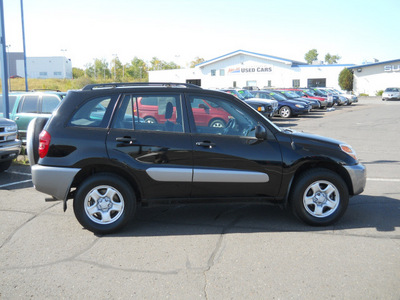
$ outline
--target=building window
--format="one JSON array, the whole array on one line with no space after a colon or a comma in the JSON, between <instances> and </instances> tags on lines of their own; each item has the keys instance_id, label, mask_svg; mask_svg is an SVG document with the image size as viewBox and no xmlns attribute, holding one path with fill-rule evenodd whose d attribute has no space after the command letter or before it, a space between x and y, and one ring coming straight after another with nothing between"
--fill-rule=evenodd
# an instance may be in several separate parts
<instances>
[{"instance_id":1,"label":"building window","mask_svg":"<svg viewBox=\"0 0 400 300\"><path fill-rule=\"evenodd\" d=\"M211 71L211 76L216 76L216 70L214 69L212 70Z\"/></svg>"},{"instance_id":2,"label":"building window","mask_svg":"<svg viewBox=\"0 0 400 300\"><path fill-rule=\"evenodd\" d=\"M57 76L61 76L62 74L62 72L54 72L54 75Z\"/></svg>"},{"instance_id":3,"label":"building window","mask_svg":"<svg viewBox=\"0 0 400 300\"><path fill-rule=\"evenodd\" d=\"M326 87L326 78L319 78L315 79L308 79L307 82L307 87Z\"/></svg>"},{"instance_id":4,"label":"building window","mask_svg":"<svg viewBox=\"0 0 400 300\"><path fill-rule=\"evenodd\" d=\"M271 80L268 80L268 87L272 87L272 83Z\"/></svg>"},{"instance_id":5,"label":"building window","mask_svg":"<svg viewBox=\"0 0 400 300\"><path fill-rule=\"evenodd\" d=\"M47 76L47 72L39 72L39 75L42 76Z\"/></svg>"},{"instance_id":6,"label":"building window","mask_svg":"<svg viewBox=\"0 0 400 300\"><path fill-rule=\"evenodd\" d=\"M292 87L295 88L301 87L300 86L300 80L298 79L293 79L292 83Z\"/></svg>"},{"instance_id":7,"label":"building window","mask_svg":"<svg viewBox=\"0 0 400 300\"><path fill-rule=\"evenodd\" d=\"M220 77L221 76L225 76L225 70L224 69L220 69L219 72Z\"/></svg>"},{"instance_id":8,"label":"building window","mask_svg":"<svg viewBox=\"0 0 400 300\"><path fill-rule=\"evenodd\" d=\"M236 81L233 81L233 87L236 88L237 86L237 85Z\"/></svg>"}]
</instances>

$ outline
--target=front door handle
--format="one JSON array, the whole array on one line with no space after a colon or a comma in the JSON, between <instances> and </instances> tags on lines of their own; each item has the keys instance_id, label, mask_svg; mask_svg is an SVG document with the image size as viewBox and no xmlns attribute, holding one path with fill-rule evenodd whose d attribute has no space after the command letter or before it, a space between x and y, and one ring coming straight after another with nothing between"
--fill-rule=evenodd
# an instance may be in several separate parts
<instances>
[{"instance_id":1,"label":"front door handle","mask_svg":"<svg viewBox=\"0 0 400 300\"><path fill-rule=\"evenodd\" d=\"M201 142L196 142L196 146L204 147L206 148L210 148L210 149L214 147L217 144L208 141L205 141Z\"/></svg>"},{"instance_id":2,"label":"front door handle","mask_svg":"<svg viewBox=\"0 0 400 300\"><path fill-rule=\"evenodd\" d=\"M117 137L116 140L118 142L122 142L128 144L133 144L133 143L136 139L129 136L126 136L122 137Z\"/></svg>"}]
</instances>

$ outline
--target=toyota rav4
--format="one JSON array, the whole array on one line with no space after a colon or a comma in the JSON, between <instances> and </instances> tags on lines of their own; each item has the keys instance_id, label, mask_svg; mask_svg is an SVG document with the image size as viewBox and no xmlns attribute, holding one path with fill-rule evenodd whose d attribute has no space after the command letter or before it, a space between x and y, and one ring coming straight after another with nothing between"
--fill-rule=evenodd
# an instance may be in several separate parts
<instances>
[{"instance_id":1,"label":"toyota rav4","mask_svg":"<svg viewBox=\"0 0 400 300\"><path fill-rule=\"evenodd\" d=\"M49 120L42 118L33 119L28 128L28 154L32 169L32 179L36 189L64 202L64 211L67 207L67 200L72 199L75 216L82 226L96 233L109 233L121 229L134 216L137 205L146 205L156 203L192 203L201 200L220 202L268 202L291 208L297 217L308 224L324 226L334 223L345 213L350 196L363 192L366 181L366 169L358 162L355 152L348 144L327 138L280 128L247 104L226 93L208 90L190 84L156 83L123 83L117 84L89 85L78 91L70 91ZM156 122L146 122L141 113L142 104L147 101L157 108L158 117ZM209 121L216 115L225 121L214 127ZM202 109L207 116L207 122L197 117L196 109Z\"/></svg>"}]
</instances>

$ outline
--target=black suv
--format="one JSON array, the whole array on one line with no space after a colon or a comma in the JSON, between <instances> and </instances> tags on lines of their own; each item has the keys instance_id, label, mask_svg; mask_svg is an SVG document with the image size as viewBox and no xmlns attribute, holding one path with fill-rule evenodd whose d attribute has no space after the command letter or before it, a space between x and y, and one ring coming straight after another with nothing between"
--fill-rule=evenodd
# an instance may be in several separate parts
<instances>
[{"instance_id":1,"label":"black suv","mask_svg":"<svg viewBox=\"0 0 400 300\"><path fill-rule=\"evenodd\" d=\"M348 205L349 196L361 193L364 189L366 181L366 170L358 161L352 148L348 145L331 139L279 128L247 104L226 93L204 89L190 84L156 83L122 83L117 84L89 85L78 91L70 91L49 120L38 118L31 122L28 129L28 153L32 168L32 179L36 189L64 201L64 211L68 199L74 199L73 206L76 217L85 228L97 233L110 233L123 227L134 215L137 205L178 202L187 203L203 200L239 202L268 202L291 207L296 216L310 225L328 225L338 220L344 213ZM159 118L149 123L143 116L141 102L152 102L156 107ZM226 116L227 122L220 126L212 126L210 113Z\"/></svg>"}]
</instances>

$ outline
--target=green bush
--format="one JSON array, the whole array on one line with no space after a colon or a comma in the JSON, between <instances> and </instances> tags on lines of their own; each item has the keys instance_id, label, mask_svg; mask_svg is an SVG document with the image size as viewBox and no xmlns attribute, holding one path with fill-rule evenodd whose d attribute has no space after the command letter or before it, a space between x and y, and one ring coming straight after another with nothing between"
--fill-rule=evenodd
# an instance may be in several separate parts
<instances>
[{"instance_id":1,"label":"green bush","mask_svg":"<svg viewBox=\"0 0 400 300\"><path fill-rule=\"evenodd\" d=\"M366 96L366 97L370 95L365 93L360 93L359 96Z\"/></svg>"},{"instance_id":2,"label":"green bush","mask_svg":"<svg viewBox=\"0 0 400 300\"><path fill-rule=\"evenodd\" d=\"M382 95L384 91L382 90L380 90L376 92L376 96L382 96Z\"/></svg>"}]
</instances>

